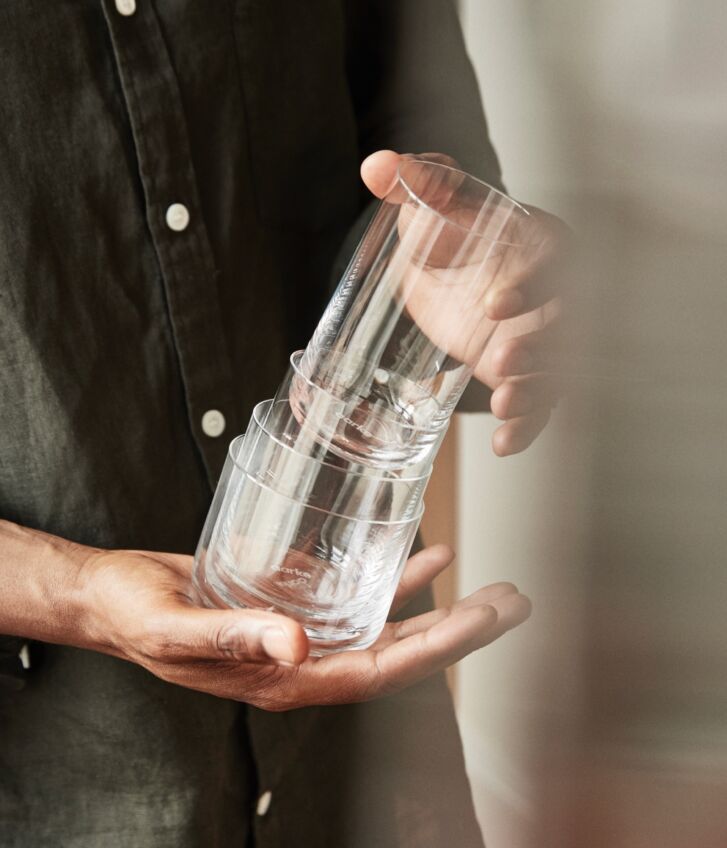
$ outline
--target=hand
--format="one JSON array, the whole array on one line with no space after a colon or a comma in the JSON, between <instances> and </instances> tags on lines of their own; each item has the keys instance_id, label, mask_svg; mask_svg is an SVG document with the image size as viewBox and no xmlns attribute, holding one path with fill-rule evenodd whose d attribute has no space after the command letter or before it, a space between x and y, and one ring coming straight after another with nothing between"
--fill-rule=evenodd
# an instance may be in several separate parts
<instances>
[{"instance_id":1,"label":"hand","mask_svg":"<svg viewBox=\"0 0 727 848\"><path fill-rule=\"evenodd\" d=\"M130 551L95 552L86 562L82 575L89 613L89 647L137 663L164 680L221 697L247 702L267 710L280 711L309 705L345 703L366 700L397 691L448 666L495 639L529 617L530 602L510 583L498 583L481 589L447 609L438 609L406 620L388 623L377 643L368 650L344 652L321 658L308 658L308 643L304 630L291 619L272 612L248 610L209 610L196 607L190 592L191 556ZM408 561L391 609L397 611L451 562L454 554L440 544L421 551Z\"/></svg>"},{"instance_id":2,"label":"hand","mask_svg":"<svg viewBox=\"0 0 727 848\"><path fill-rule=\"evenodd\" d=\"M544 364L555 335L559 304L556 296L559 282L558 266L564 252L567 228L558 218L533 207L527 207L542 239L539 250L508 274L501 274L487 292L481 314L472 309L472 303L458 304L455 295L449 296L445 309L426 308L430 304L422 303L421 315L431 322L422 328L434 342L456 358L471 365L476 378L492 389L491 408L494 414L504 422L493 435L493 450L499 457L519 452L528 447L546 425L558 393L558 386L553 376L544 372ZM379 198L387 196L395 182L401 155L391 151L380 151L371 155L362 163L361 172L364 183ZM431 289L451 282L463 269L448 267L447 243L435 245L442 258L441 267L428 269L432 279ZM490 333L493 322L498 322L493 336L480 359L471 362L466 348L458 347L462 339L480 339ZM452 158L440 154L424 154L422 158L456 167ZM409 224L400 215L400 230ZM408 304L413 312L418 304Z\"/></svg>"}]
</instances>

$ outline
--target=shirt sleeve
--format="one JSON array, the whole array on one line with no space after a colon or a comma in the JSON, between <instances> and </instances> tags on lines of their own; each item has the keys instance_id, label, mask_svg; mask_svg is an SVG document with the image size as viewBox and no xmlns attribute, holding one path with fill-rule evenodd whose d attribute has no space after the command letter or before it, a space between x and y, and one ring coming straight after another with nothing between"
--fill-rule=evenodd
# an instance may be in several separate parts
<instances>
[{"instance_id":1,"label":"shirt sleeve","mask_svg":"<svg viewBox=\"0 0 727 848\"><path fill-rule=\"evenodd\" d=\"M347 23L347 73L356 116L362 158L380 148L412 153L441 152L454 157L464 169L502 190L501 168L490 139L474 70L467 54L457 12L451 0L346 0Z\"/></svg>"},{"instance_id":2,"label":"shirt sleeve","mask_svg":"<svg viewBox=\"0 0 727 848\"><path fill-rule=\"evenodd\" d=\"M357 120L361 158L381 148L413 153L438 152L450 155L467 171L504 191L500 164L491 141L474 70L467 54L456 8L450 0L347 0L347 72ZM375 203L368 202L346 237L332 269L333 290L375 209ZM473 380L456 409L460 412L482 412L490 410L491 389Z\"/></svg>"}]
</instances>

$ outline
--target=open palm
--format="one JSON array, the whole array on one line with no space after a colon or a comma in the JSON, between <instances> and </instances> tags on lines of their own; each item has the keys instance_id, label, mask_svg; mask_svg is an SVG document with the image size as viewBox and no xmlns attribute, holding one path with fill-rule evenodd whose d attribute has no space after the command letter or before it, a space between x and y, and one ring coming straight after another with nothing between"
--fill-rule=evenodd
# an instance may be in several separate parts
<instances>
[{"instance_id":1,"label":"open palm","mask_svg":"<svg viewBox=\"0 0 727 848\"><path fill-rule=\"evenodd\" d=\"M346 703L366 700L399 690L448 666L495 639L528 617L531 604L511 583L498 583L482 588L453 605L399 621L389 620L377 642L367 650L343 652L320 658L308 657L308 639L298 622L273 612L254 610L216 610L199 608L190 590L192 557L132 551L101 552L89 563L86 576L98 601L94 606L95 643L88 646L136 663L164 680L221 697L247 702L275 712L308 705ZM392 606L392 615L402 610L406 603L452 562L453 554L448 547L438 544L410 557Z\"/></svg>"}]
</instances>

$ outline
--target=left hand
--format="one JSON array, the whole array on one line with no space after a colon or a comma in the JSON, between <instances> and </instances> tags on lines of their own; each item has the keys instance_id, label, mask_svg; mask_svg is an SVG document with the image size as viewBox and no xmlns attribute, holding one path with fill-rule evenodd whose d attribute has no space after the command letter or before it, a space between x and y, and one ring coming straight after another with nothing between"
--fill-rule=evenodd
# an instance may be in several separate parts
<instances>
[{"instance_id":1,"label":"left hand","mask_svg":"<svg viewBox=\"0 0 727 848\"><path fill-rule=\"evenodd\" d=\"M366 650L348 650L318 658L309 656L309 639L298 622L272 610L199 608L191 586L192 556L138 551L83 549L74 581L74 595L79 601L70 629L59 642L92 649L135 663L167 682L275 712L308 706L360 702L397 692L445 668L497 639L529 617L530 601L509 582L487 585L449 606L387 623L377 641ZM409 558L390 610L396 614L452 562L453 552L444 545L434 545Z\"/></svg>"},{"instance_id":2,"label":"left hand","mask_svg":"<svg viewBox=\"0 0 727 848\"><path fill-rule=\"evenodd\" d=\"M564 255L567 227L560 219L534 207L527 207L543 232L543 248L523 272L488 290L485 301L485 315L490 320L500 322L483 355L474 368L474 376L494 391L491 400L492 413L505 422L493 434L493 450L499 457L517 453L528 447L547 424L558 393L558 386L552 375L544 372L544 364L554 337L559 313L558 288L558 265ZM372 154L362 163L361 172L365 184L376 197L383 198L388 194L396 180L401 154L384 150ZM425 154L420 157L454 167L458 164L444 154Z\"/></svg>"}]
</instances>

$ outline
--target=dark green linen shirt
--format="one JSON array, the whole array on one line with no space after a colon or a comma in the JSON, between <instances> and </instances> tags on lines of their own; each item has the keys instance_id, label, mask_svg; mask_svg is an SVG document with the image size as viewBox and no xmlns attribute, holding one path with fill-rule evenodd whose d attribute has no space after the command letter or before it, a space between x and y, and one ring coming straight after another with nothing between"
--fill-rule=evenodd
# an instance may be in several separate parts
<instances>
[{"instance_id":1,"label":"dark green linen shirt","mask_svg":"<svg viewBox=\"0 0 727 848\"><path fill-rule=\"evenodd\" d=\"M230 439L242 430L255 402L273 394L291 350L303 346L327 297L335 256L368 202L357 175L361 158L377 148L446 152L493 183L500 178L452 4L443 0L305 0L0 0L0 517L94 546L192 552ZM270 714L166 684L136 666L99 654L51 645L35 646L31 670L20 669L17 640L0 636L0 848L241 848L480 845L452 709L442 676L374 704ZM182 204L190 217L185 228L168 225L171 205ZM216 436L202 422L210 409L223 414L224 430Z\"/></svg>"}]
</instances>

